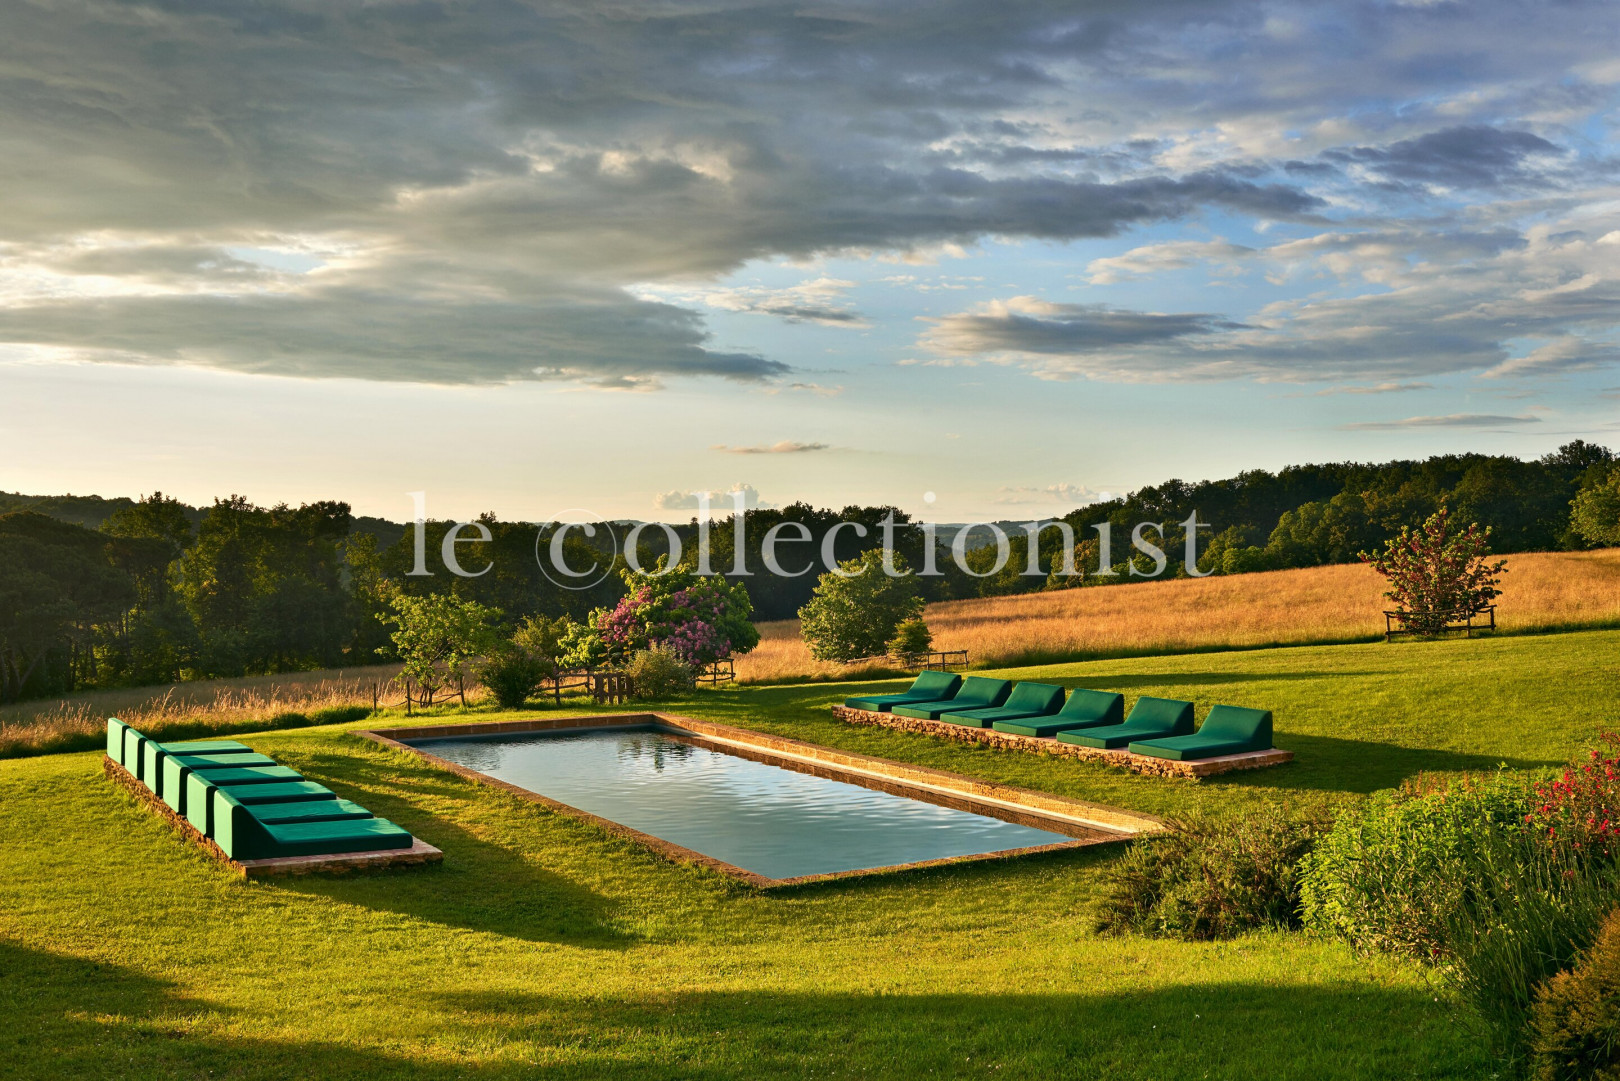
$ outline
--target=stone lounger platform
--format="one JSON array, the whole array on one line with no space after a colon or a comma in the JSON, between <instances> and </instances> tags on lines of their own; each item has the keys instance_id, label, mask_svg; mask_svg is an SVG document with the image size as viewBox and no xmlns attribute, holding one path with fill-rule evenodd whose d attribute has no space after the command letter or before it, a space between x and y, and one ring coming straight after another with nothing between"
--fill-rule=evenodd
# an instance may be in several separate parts
<instances>
[{"instance_id":1,"label":"stone lounger platform","mask_svg":"<svg viewBox=\"0 0 1620 1081\"><path fill-rule=\"evenodd\" d=\"M1275 749L1186 761L1178 761L1131 753L1126 750L1104 750L1060 742L1055 739L1019 735L955 724L859 709L836 704L831 707L834 715L845 722L927 734L964 742L977 742L1001 749L1056 755L1097 761L1142 774L1196 780L1228 772L1270 767L1293 761L1293 752Z\"/></svg>"},{"instance_id":2,"label":"stone lounger platform","mask_svg":"<svg viewBox=\"0 0 1620 1081\"><path fill-rule=\"evenodd\" d=\"M156 812L215 859L249 878L317 873L341 873L406 866L419 866L442 861L442 851L414 836L411 848L259 859L233 859L186 818L178 814L121 764L104 754L102 765L106 777L123 787L149 808Z\"/></svg>"}]
</instances>

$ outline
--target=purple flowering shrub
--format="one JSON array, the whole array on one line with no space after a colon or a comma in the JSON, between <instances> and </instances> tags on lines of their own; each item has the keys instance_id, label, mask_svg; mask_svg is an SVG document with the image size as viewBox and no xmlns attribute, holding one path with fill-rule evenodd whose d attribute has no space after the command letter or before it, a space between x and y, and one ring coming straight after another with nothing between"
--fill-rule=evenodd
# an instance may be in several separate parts
<instances>
[{"instance_id":1,"label":"purple flowering shrub","mask_svg":"<svg viewBox=\"0 0 1620 1081\"><path fill-rule=\"evenodd\" d=\"M715 577L698 578L682 567L655 576L624 571L628 591L612 609L599 609L591 615L590 626L611 654L626 655L658 646L695 668L751 650L760 639L750 619L752 610L744 585Z\"/></svg>"}]
</instances>

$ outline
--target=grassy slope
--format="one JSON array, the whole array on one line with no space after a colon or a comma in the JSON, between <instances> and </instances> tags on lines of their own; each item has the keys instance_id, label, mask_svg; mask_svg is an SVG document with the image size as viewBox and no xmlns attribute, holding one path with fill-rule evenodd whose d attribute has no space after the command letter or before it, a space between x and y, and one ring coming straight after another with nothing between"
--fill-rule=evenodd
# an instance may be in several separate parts
<instances>
[{"instance_id":1,"label":"grassy slope","mask_svg":"<svg viewBox=\"0 0 1620 1081\"><path fill-rule=\"evenodd\" d=\"M1210 945L1091 937L1082 914L1107 853L1069 854L762 896L657 858L636 846L328 729L258 735L249 741L446 849L444 867L423 872L252 885L229 877L101 777L93 754L0 762L0 1077L636 1077L983 1076L1306 1078L1488 1076L1489 1064L1416 972L1299 935L1261 934ZM1575 751L1620 705L1612 673L1620 632L1471 642L1314 648L1069 665L1018 673L1090 686L1268 706L1278 710L1279 743L1301 752L1294 767L1203 785L1151 781L1083 763L959 747L913 735L841 727L823 709L843 688L730 689L671 708L822 742L1157 812L1261 813L1279 798L1347 798L1418 770L1552 763Z\"/></svg>"},{"instance_id":2,"label":"grassy slope","mask_svg":"<svg viewBox=\"0 0 1620 1081\"><path fill-rule=\"evenodd\" d=\"M925 612L937 649L968 650L976 664L1021 665L1312 643L1321 644L1372 641L1384 637L1385 582L1367 565L1349 564L1239 575L1154 581L936 603ZM1498 601L1497 619L1504 634L1620 626L1620 547L1586 552L1521 553L1507 557L1506 592ZM736 662L740 680L777 684L792 679L860 679L873 661L844 666L812 660L795 621L760 624L761 645Z\"/></svg>"}]
</instances>

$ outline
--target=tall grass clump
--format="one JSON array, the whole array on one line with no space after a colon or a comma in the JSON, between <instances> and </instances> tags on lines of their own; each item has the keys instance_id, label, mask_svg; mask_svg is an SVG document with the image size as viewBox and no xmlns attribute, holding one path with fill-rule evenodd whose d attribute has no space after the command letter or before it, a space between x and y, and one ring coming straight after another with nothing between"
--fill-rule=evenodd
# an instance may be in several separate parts
<instances>
[{"instance_id":1,"label":"tall grass clump","mask_svg":"<svg viewBox=\"0 0 1620 1081\"><path fill-rule=\"evenodd\" d=\"M1314 810L1303 813L1270 815L1233 824L1197 816L1174 823L1162 833L1134 844L1108 869L1102 894L1093 912L1094 929L1102 933L1131 933L1195 940L1221 939L1263 927L1294 928L1299 926L1299 871L1301 860L1328 825L1323 811Z\"/></svg>"},{"instance_id":2,"label":"tall grass clump","mask_svg":"<svg viewBox=\"0 0 1620 1081\"><path fill-rule=\"evenodd\" d=\"M381 666L352 673L335 671L190 682L162 688L92 691L69 699L13 705L0 712L0 758L13 758L45 753L91 750L104 746L106 718L115 716L154 738L173 740L210 737L253 730L353 722L371 714L373 705L386 706L393 691L387 686L399 666Z\"/></svg>"},{"instance_id":3,"label":"tall grass clump","mask_svg":"<svg viewBox=\"0 0 1620 1081\"><path fill-rule=\"evenodd\" d=\"M1595 943L1572 970L1555 975L1539 989L1532 1009L1531 1074L1537 1081L1620 1081L1620 907L1606 917Z\"/></svg>"}]
</instances>

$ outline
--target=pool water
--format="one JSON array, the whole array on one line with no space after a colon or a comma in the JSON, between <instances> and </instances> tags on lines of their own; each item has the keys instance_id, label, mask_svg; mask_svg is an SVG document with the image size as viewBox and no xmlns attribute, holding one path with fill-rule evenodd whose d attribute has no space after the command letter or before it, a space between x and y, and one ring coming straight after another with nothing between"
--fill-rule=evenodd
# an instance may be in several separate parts
<instances>
[{"instance_id":1,"label":"pool water","mask_svg":"<svg viewBox=\"0 0 1620 1081\"><path fill-rule=\"evenodd\" d=\"M690 744L651 730L612 729L581 732L411 741L412 745L459 765L755 873L777 879L878 868L932 859L964 856L1071 841L1068 836L813 775Z\"/></svg>"}]
</instances>

